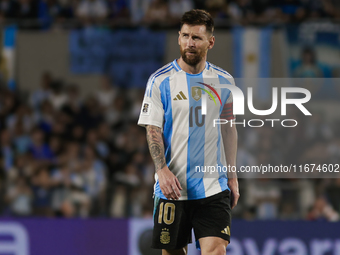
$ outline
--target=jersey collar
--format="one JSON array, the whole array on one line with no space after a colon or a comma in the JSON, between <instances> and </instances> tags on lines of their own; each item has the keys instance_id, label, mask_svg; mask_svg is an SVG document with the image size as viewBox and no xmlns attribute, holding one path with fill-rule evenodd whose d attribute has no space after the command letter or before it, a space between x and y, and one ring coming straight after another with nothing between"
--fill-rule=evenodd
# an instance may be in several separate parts
<instances>
[{"instance_id":1,"label":"jersey collar","mask_svg":"<svg viewBox=\"0 0 340 255\"><path fill-rule=\"evenodd\" d=\"M176 58L172 63L172 64L177 72L182 71L181 67L178 65L177 60ZM209 70L210 64L206 61L205 69Z\"/></svg>"}]
</instances>

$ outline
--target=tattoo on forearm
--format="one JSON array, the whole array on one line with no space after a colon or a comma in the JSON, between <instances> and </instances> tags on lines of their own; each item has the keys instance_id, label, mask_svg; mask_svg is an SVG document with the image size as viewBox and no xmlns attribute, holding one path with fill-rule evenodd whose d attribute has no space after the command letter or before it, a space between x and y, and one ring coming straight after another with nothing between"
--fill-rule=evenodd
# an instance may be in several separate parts
<instances>
[{"instance_id":1,"label":"tattoo on forearm","mask_svg":"<svg viewBox=\"0 0 340 255\"><path fill-rule=\"evenodd\" d=\"M147 140L151 156L154 162L156 170L157 171L163 168L166 164L164 150L164 146L161 129L158 127L152 126L148 126L146 127L147 133Z\"/></svg>"}]
</instances>

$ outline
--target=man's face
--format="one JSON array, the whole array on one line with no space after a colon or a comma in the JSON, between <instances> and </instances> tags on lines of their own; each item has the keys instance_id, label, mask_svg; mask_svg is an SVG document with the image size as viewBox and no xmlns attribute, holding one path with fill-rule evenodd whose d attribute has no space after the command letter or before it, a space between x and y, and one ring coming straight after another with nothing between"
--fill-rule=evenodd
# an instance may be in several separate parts
<instances>
[{"instance_id":1,"label":"man's face","mask_svg":"<svg viewBox=\"0 0 340 255\"><path fill-rule=\"evenodd\" d=\"M191 66L195 66L206 56L208 49L211 49L213 47L215 38L210 33L206 31L206 27L203 25L198 25L192 26L184 24L179 32L178 42L180 46L180 51L182 58L184 62Z\"/></svg>"}]
</instances>

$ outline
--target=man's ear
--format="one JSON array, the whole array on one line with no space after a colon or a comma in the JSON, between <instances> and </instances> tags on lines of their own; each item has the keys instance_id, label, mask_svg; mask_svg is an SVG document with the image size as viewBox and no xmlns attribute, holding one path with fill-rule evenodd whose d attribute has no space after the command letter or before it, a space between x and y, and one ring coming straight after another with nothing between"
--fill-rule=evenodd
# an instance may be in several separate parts
<instances>
[{"instance_id":1,"label":"man's ear","mask_svg":"<svg viewBox=\"0 0 340 255\"><path fill-rule=\"evenodd\" d=\"M178 45L180 45L180 39L181 31L178 31L179 36L178 37Z\"/></svg>"},{"instance_id":2,"label":"man's ear","mask_svg":"<svg viewBox=\"0 0 340 255\"><path fill-rule=\"evenodd\" d=\"M215 37L214 36L210 36L212 37L209 39L209 44L208 49L212 49L214 45L215 41Z\"/></svg>"}]
</instances>

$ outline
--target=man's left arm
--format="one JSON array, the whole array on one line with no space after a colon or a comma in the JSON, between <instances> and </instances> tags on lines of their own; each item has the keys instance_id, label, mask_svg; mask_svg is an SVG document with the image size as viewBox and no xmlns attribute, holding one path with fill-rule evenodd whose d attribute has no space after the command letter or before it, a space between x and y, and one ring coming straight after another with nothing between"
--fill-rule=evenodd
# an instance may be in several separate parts
<instances>
[{"instance_id":1,"label":"man's left arm","mask_svg":"<svg viewBox=\"0 0 340 255\"><path fill-rule=\"evenodd\" d=\"M231 191L231 208L233 209L237 204L238 200L240 196L237 176L236 169L236 164L237 144L238 136L236 126L234 123L231 127L230 122L232 121L231 119L228 123L221 126L223 141L225 152L226 157L226 161L228 165L228 169L230 169L230 171L228 171L228 185ZM235 171L236 172L231 171L232 167Z\"/></svg>"}]
</instances>

